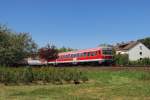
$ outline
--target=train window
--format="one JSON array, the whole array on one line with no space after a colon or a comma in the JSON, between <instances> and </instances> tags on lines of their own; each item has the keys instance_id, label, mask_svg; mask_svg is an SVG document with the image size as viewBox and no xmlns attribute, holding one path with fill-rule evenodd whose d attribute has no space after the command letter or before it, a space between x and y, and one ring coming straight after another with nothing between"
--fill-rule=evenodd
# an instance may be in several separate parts
<instances>
[{"instance_id":1,"label":"train window","mask_svg":"<svg viewBox=\"0 0 150 100\"><path fill-rule=\"evenodd\" d=\"M75 56L75 54L73 54L73 59Z\"/></svg>"},{"instance_id":2,"label":"train window","mask_svg":"<svg viewBox=\"0 0 150 100\"><path fill-rule=\"evenodd\" d=\"M73 54L73 58L76 57L76 54Z\"/></svg>"},{"instance_id":3,"label":"train window","mask_svg":"<svg viewBox=\"0 0 150 100\"><path fill-rule=\"evenodd\" d=\"M75 54L75 58L76 57L79 55Z\"/></svg>"},{"instance_id":4,"label":"train window","mask_svg":"<svg viewBox=\"0 0 150 100\"><path fill-rule=\"evenodd\" d=\"M74 58L74 53L72 57Z\"/></svg>"},{"instance_id":5,"label":"train window","mask_svg":"<svg viewBox=\"0 0 150 100\"><path fill-rule=\"evenodd\" d=\"M84 53L81 53L82 58L84 55Z\"/></svg>"},{"instance_id":6,"label":"train window","mask_svg":"<svg viewBox=\"0 0 150 100\"><path fill-rule=\"evenodd\" d=\"M68 55L65 55L66 58L68 58Z\"/></svg>"},{"instance_id":7,"label":"train window","mask_svg":"<svg viewBox=\"0 0 150 100\"><path fill-rule=\"evenodd\" d=\"M70 54L68 54L68 58L70 58Z\"/></svg>"},{"instance_id":8,"label":"train window","mask_svg":"<svg viewBox=\"0 0 150 100\"><path fill-rule=\"evenodd\" d=\"M83 54L79 53L79 57L83 56L81 55Z\"/></svg>"},{"instance_id":9,"label":"train window","mask_svg":"<svg viewBox=\"0 0 150 100\"><path fill-rule=\"evenodd\" d=\"M79 57L82 57L82 53L79 53Z\"/></svg>"},{"instance_id":10,"label":"train window","mask_svg":"<svg viewBox=\"0 0 150 100\"><path fill-rule=\"evenodd\" d=\"M81 55L83 54L79 53L79 57L83 56Z\"/></svg>"},{"instance_id":11,"label":"train window","mask_svg":"<svg viewBox=\"0 0 150 100\"><path fill-rule=\"evenodd\" d=\"M76 57L78 57L78 54L76 54Z\"/></svg>"},{"instance_id":12,"label":"train window","mask_svg":"<svg viewBox=\"0 0 150 100\"><path fill-rule=\"evenodd\" d=\"M79 57L79 53L78 52L76 57Z\"/></svg>"},{"instance_id":13,"label":"train window","mask_svg":"<svg viewBox=\"0 0 150 100\"><path fill-rule=\"evenodd\" d=\"M71 58L73 58L73 54L71 54Z\"/></svg>"},{"instance_id":14,"label":"train window","mask_svg":"<svg viewBox=\"0 0 150 100\"><path fill-rule=\"evenodd\" d=\"M78 57L78 54L75 54L75 57Z\"/></svg>"},{"instance_id":15,"label":"train window","mask_svg":"<svg viewBox=\"0 0 150 100\"><path fill-rule=\"evenodd\" d=\"M70 58L70 54L68 54L68 58Z\"/></svg>"},{"instance_id":16,"label":"train window","mask_svg":"<svg viewBox=\"0 0 150 100\"><path fill-rule=\"evenodd\" d=\"M81 53L79 53L79 57L81 57Z\"/></svg>"},{"instance_id":17,"label":"train window","mask_svg":"<svg viewBox=\"0 0 150 100\"><path fill-rule=\"evenodd\" d=\"M72 54L72 59L74 56L74 54Z\"/></svg>"},{"instance_id":18,"label":"train window","mask_svg":"<svg viewBox=\"0 0 150 100\"><path fill-rule=\"evenodd\" d=\"M82 53L82 57L84 57L84 53Z\"/></svg>"},{"instance_id":19,"label":"train window","mask_svg":"<svg viewBox=\"0 0 150 100\"><path fill-rule=\"evenodd\" d=\"M97 54L96 50L95 52L94 50L94 56L98 55Z\"/></svg>"},{"instance_id":20,"label":"train window","mask_svg":"<svg viewBox=\"0 0 150 100\"><path fill-rule=\"evenodd\" d=\"M92 51L90 55L93 56L93 52Z\"/></svg>"},{"instance_id":21,"label":"train window","mask_svg":"<svg viewBox=\"0 0 150 100\"><path fill-rule=\"evenodd\" d=\"M84 56L87 56L87 54L88 53L84 52Z\"/></svg>"},{"instance_id":22,"label":"train window","mask_svg":"<svg viewBox=\"0 0 150 100\"><path fill-rule=\"evenodd\" d=\"M91 52L91 56L95 56L96 55L95 52Z\"/></svg>"},{"instance_id":23,"label":"train window","mask_svg":"<svg viewBox=\"0 0 150 100\"><path fill-rule=\"evenodd\" d=\"M88 52L88 56L90 56L90 52Z\"/></svg>"},{"instance_id":24,"label":"train window","mask_svg":"<svg viewBox=\"0 0 150 100\"><path fill-rule=\"evenodd\" d=\"M91 52L91 56L93 56L93 52Z\"/></svg>"}]
</instances>

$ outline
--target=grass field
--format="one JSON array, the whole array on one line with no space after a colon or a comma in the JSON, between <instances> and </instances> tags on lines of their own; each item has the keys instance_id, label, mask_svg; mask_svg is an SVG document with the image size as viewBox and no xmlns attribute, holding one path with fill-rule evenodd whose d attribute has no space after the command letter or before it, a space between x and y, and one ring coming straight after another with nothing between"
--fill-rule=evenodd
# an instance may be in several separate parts
<instances>
[{"instance_id":1,"label":"grass field","mask_svg":"<svg viewBox=\"0 0 150 100\"><path fill-rule=\"evenodd\" d=\"M43 85L30 85L10 86L6 86L2 84L0 86L0 100L150 100L150 73L149 68L108 68L110 67L104 68L106 67L98 68L93 68L90 67L86 68L78 68L85 72L89 78L88 82L76 85L75 84L71 84L55 85L51 84Z\"/></svg>"}]
</instances>

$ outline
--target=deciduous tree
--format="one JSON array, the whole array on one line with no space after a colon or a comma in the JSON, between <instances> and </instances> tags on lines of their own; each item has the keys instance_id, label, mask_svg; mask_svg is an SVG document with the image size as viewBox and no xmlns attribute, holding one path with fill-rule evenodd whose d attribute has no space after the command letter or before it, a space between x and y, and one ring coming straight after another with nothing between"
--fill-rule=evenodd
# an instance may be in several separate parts
<instances>
[{"instance_id":1,"label":"deciduous tree","mask_svg":"<svg viewBox=\"0 0 150 100\"><path fill-rule=\"evenodd\" d=\"M29 56L31 53L35 52L37 47L36 43L32 40L31 36L27 33L16 33L7 28L7 26L1 25L0 26L0 65L12 65L17 63L21 61L25 58Z\"/></svg>"}]
</instances>

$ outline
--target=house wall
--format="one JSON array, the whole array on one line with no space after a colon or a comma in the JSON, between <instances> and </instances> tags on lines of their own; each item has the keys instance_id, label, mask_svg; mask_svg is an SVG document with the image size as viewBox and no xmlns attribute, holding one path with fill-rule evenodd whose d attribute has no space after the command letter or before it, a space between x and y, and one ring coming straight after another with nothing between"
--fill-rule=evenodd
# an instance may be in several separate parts
<instances>
[{"instance_id":1,"label":"house wall","mask_svg":"<svg viewBox=\"0 0 150 100\"><path fill-rule=\"evenodd\" d=\"M134 47L128 51L129 56L129 60L133 61L137 60L141 58L149 57L150 59L150 51L146 46L141 43L138 44ZM142 54L140 54L141 51Z\"/></svg>"},{"instance_id":2,"label":"house wall","mask_svg":"<svg viewBox=\"0 0 150 100\"><path fill-rule=\"evenodd\" d=\"M124 51L116 51L116 54L128 54L128 52Z\"/></svg>"}]
</instances>

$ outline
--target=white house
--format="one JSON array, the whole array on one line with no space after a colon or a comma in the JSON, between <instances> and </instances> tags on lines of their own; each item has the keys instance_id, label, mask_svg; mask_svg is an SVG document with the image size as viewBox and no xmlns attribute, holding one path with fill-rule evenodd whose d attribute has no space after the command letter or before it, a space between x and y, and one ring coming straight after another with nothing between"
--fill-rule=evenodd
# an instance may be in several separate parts
<instances>
[{"instance_id":1,"label":"white house","mask_svg":"<svg viewBox=\"0 0 150 100\"><path fill-rule=\"evenodd\" d=\"M144 58L147 58L145 57L150 58L150 49L148 49L145 45L140 42L134 41L132 41L128 43L117 44L119 45L115 46L116 54L128 54L129 58L129 60L133 61Z\"/></svg>"}]
</instances>

